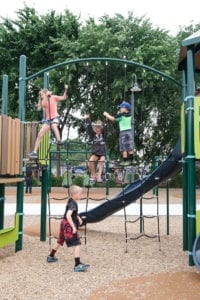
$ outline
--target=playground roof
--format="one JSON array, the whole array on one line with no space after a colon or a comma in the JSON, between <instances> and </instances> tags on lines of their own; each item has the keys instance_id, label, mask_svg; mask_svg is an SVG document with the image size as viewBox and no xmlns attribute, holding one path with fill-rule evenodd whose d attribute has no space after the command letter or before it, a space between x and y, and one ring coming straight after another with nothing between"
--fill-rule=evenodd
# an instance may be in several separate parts
<instances>
[{"instance_id":1,"label":"playground roof","mask_svg":"<svg viewBox=\"0 0 200 300\"><path fill-rule=\"evenodd\" d=\"M178 70L182 71L185 67L185 65L187 58L187 48L190 46L194 46L195 60L195 70L196 72L200 72L200 30L199 30L188 37L182 41L182 46L180 50L178 68Z\"/></svg>"}]
</instances>

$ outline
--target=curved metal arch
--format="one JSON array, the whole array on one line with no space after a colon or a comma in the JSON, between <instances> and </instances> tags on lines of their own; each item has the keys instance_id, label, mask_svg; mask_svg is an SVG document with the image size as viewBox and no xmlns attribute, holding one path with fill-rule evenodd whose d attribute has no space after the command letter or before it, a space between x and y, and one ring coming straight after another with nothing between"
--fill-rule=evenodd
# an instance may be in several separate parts
<instances>
[{"instance_id":1,"label":"curved metal arch","mask_svg":"<svg viewBox=\"0 0 200 300\"><path fill-rule=\"evenodd\" d=\"M39 71L25 78L26 82L27 81L41 75L42 74L49 71L53 69L60 68L67 65L75 64L83 62L90 62L101 61L119 63L136 66L144 69L157 74L164 78L171 81L175 84L181 87L182 87L182 83L176 80L172 77L156 69L146 65L138 63L138 62L126 60L127 59L122 59L106 57L94 57L90 58L86 58L76 59L65 61L64 62L53 65Z\"/></svg>"}]
</instances>

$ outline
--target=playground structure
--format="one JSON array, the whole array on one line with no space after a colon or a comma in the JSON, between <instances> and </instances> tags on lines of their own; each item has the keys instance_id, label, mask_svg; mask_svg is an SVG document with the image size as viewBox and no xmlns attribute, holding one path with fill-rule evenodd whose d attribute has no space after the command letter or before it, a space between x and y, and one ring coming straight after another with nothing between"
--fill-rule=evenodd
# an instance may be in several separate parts
<instances>
[{"instance_id":1,"label":"playground structure","mask_svg":"<svg viewBox=\"0 0 200 300\"><path fill-rule=\"evenodd\" d=\"M195 174L195 154L194 149L195 145L194 134L194 116L195 72L200 70L199 63L200 60L198 51L200 44L200 33L196 33L182 42L180 60L178 68L183 74L183 83L176 82L169 76L159 71L144 65L131 61L109 58L89 58L67 61L57 65L51 66L30 76L26 77L26 58L23 54L20 58L19 91L19 116L20 122L25 123L25 92L27 81L44 73L44 88L48 87L48 77L47 73L52 69L80 62L107 61L122 63L144 68L157 74L165 78L182 87L184 108L184 123L182 131L182 141L184 141L184 155L182 160L181 148L179 142L164 162L151 174L145 178L132 183L126 187L123 191L110 200L105 202L92 211L87 211L82 214L87 223L100 221L108 216L121 209L140 198L143 194L156 186L163 181L179 172L183 167L183 178L184 182L183 195L183 221L184 225L183 232L183 250L188 250L189 258L189 265L193 265L193 247L196 236L196 217ZM5 183L10 182L17 182L18 191L17 206L16 212L19 214L19 241L20 245L17 250L21 250L22 246L23 205L23 162L24 156L23 149L21 152L19 163L20 168L9 181L8 175L13 173L2 173L1 183L1 212L4 211L4 195ZM46 205L48 185L47 187L48 175L47 167L44 163L42 170L41 216L41 240L46 240L46 215L47 209ZM3 104L2 113L6 115L6 95L5 91L7 87L6 77L4 77L3 86ZM3 227L3 213L2 212L0 218L1 224L1 229L0 234L7 231ZM47 157L47 146L46 149L41 157ZM22 140L24 137L24 133L22 128ZM196 243L198 247L200 243ZM27 131L32 133L32 130Z\"/></svg>"},{"instance_id":2,"label":"playground structure","mask_svg":"<svg viewBox=\"0 0 200 300\"><path fill-rule=\"evenodd\" d=\"M6 115L0 115L0 178L0 248L14 242L16 251L21 250L22 248L22 231L23 225L22 221L23 209L23 183L24 179L22 175L22 160L23 154L22 150L23 136L23 125L19 119L13 119ZM7 184L13 184L13 183L17 184L16 201L16 206L15 223L13 227L3 228L4 220L5 189Z\"/></svg>"},{"instance_id":3,"label":"playground structure","mask_svg":"<svg viewBox=\"0 0 200 300\"><path fill-rule=\"evenodd\" d=\"M182 45L179 59L178 70L182 71L183 93L183 110L184 112L182 120L182 141L183 163L183 250L188 250L189 260L189 265L193 265L195 260L196 267L200 268L200 261L198 257L198 264L195 256L199 249L198 247L194 248L200 243L195 242L196 236L196 225L199 221L196 216L198 215L196 211L196 197L195 174L195 162L199 157L199 128L199 117L194 117L199 115L199 106L195 104L198 103L198 98L195 98L195 85L196 81L195 74L200 71L200 58L199 54L200 42L200 32L198 31L182 41Z\"/></svg>"}]
</instances>

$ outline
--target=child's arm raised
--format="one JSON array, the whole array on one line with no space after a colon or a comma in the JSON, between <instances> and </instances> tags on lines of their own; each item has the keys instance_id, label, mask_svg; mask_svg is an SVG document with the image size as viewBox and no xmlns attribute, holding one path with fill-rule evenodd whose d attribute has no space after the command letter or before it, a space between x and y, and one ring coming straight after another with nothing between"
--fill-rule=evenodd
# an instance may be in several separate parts
<instances>
[{"instance_id":1,"label":"child's arm raised","mask_svg":"<svg viewBox=\"0 0 200 300\"><path fill-rule=\"evenodd\" d=\"M68 86L66 83L64 86L64 92L62 96L57 96L57 101L63 101L67 99L67 94Z\"/></svg>"},{"instance_id":2,"label":"child's arm raised","mask_svg":"<svg viewBox=\"0 0 200 300\"><path fill-rule=\"evenodd\" d=\"M115 117L111 116L109 113L105 112L102 114L109 120L113 122L115 121Z\"/></svg>"}]
</instances>

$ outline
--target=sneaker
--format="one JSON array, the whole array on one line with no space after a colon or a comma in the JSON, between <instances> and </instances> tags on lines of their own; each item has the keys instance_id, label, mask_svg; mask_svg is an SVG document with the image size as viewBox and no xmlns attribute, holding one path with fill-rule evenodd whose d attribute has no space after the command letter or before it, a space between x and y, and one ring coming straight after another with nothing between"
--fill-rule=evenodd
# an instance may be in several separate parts
<instances>
[{"instance_id":1,"label":"sneaker","mask_svg":"<svg viewBox=\"0 0 200 300\"><path fill-rule=\"evenodd\" d=\"M91 266L87 264L80 263L80 264L74 267L74 272L83 272L87 271L87 269Z\"/></svg>"},{"instance_id":2,"label":"sneaker","mask_svg":"<svg viewBox=\"0 0 200 300\"><path fill-rule=\"evenodd\" d=\"M133 166L138 165L137 161L130 161L130 165Z\"/></svg>"},{"instance_id":3,"label":"sneaker","mask_svg":"<svg viewBox=\"0 0 200 300\"><path fill-rule=\"evenodd\" d=\"M33 152L29 153L29 158L34 158L32 159L37 158L38 158L38 156L36 152L32 151Z\"/></svg>"},{"instance_id":4,"label":"sneaker","mask_svg":"<svg viewBox=\"0 0 200 300\"><path fill-rule=\"evenodd\" d=\"M97 178L97 182L100 183L102 182L102 178Z\"/></svg>"},{"instance_id":5,"label":"sneaker","mask_svg":"<svg viewBox=\"0 0 200 300\"><path fill-rule=\"evenodd\" d=\"M50 256L49 254L47 257L47 261L48 263L55 262L59 259L58 258Z\"/></svg>"},{"instance_id":6,"label":"sneaker","mask_svg":"<svg viewBox=\"0 0 200 300\"><path fill-rule=\"evenodd\" d=\"M64 145L64 142L60 141L57 141L57 145L61 146Z\"/></svg>"},{"instance_id":7,"label":"sneaker","mask_svg":"<svg viewBox=\"0 0 200 300\"><path fill-rule=\"evenodd\" d=\"M98 179L94 176L92 176L91 178L90 176L90 181L96 181Z\"/></svg>"}]
</instances>

